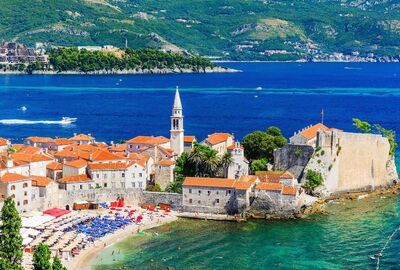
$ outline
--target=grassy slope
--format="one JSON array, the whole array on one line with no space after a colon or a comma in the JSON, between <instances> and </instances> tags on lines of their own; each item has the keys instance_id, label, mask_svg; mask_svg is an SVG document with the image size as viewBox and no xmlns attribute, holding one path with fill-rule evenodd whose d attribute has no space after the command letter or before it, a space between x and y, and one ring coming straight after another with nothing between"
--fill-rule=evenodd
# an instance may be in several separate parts
<instances>
[{"instance_id":1,"label":"grassy slope","mask_svg":"<svg viewBox=\"0 0 400 270\"><path fill-rule=\"evenodd\" d=\"M31 44L37 41L44 41L58 45L70 45L109 44L123 47L126 36L131 47L142 47L146 46L157 47L169 42L193 52L208 55L222 55L225 51L235 58L235 45L242 44L257 43L247 56L256 57L258 51L264 49L285 49L302 53L301 49L294 49L292 45L284 44L287 40L301 44L309 42L316 44L325 52L337 51L348 52L355 50L385 54L400 54L400 23L396 20L400 18L400 6L395 4L398 1L370 1L376 4L367 5L366 1L312 0L271 0L267 1L251 0L179 0L128 0L124 1L106 0L0 0L0 40L12 39ZM161 41L150 33L155 33L165 41ZM146 16L139 16L139 12L143 12Z\"/></svg>"}]
</instances>

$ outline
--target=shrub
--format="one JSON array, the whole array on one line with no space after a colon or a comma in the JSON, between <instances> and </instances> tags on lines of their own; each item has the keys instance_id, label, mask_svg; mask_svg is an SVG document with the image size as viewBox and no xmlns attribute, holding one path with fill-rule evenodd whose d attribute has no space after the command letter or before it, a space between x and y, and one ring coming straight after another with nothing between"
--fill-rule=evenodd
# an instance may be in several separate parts
<instances>
[{"instance_id":1,"label":"shrub","mask_svg":"<svg viewBox=\"0 0 400 270\"><path fill-rule=\"evenodd\" d=\"M316 187L320 186L323 182L323 177L320 173L313 170L308 170L306 176L306 182L304 186L305 189L312 192L313 191L314 191Z\"/></svg>"}]
</instances>

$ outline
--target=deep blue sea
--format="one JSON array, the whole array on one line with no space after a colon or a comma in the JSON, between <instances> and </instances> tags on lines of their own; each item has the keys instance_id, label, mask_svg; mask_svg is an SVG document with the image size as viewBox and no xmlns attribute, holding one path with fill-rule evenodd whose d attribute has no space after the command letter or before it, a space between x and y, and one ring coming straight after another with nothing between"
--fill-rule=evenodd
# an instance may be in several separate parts
<instances>
[{"instance_id":1,"label":"deep blue sea","mask_svg":"<svg viewBox=\"0 0 400 270\"><path fill-rule=\"evenodd\" d=\"M101 75L87 76L65 75L8 75L0 76L0 137L7 137L16 142L30 135L67 137L75 133L91 133L99 140L108 141L126 139L142 134L169 136L171 109L175 87L179 85L184 109L186 135L196 135L199 141L212 132L232 132L239 139L253 130L262 130L272 125L279 126L287 137L291 136L293 132L305 126L319 122L321 109L325 112L325 125L353 131L352 118L357 117L396 130L400 135L400 64L396 63L379 64L375 63L223 63L223 65L241 70L240 73L206 74L148 75ZM75 124L64 126L57 124L41 124L34 121L58 121L64 116L79 118ZM4 119L28 120L27 124L19 125L1 124ZM26 107L26 111L21 110L22 105Z\"/></svg>"}]
</instances>

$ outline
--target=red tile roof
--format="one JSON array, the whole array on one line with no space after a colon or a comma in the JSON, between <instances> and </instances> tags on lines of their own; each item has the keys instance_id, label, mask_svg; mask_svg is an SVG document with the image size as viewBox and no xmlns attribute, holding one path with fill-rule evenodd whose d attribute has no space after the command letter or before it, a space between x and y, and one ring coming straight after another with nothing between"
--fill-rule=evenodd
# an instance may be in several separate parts
<instances>
[{"instance_id":1,"label":"red tile roof","mask_svg":"<svg viewBox=\"0 0 400 270\"><path fill-rule=\"evenodd\" d=\"M58 182L63 183L81 182L86 182L93 181L85 174L81 175L75 175L64 177L58 180Z\"/></svg>"},{"instance_id":2,"label":"red tile roof","mask_svg":"<svg viewBox=\"0 0 400 270\"><path fill-rule=\"evenodd\" d=\"M321 123L319 123L317 124L312 126L300 132L299 134L305 138L309 140L315 137L316 137L318 131L320 130L327 131L331 131L335 130L338 131L342 131L342 130L334 128L329 128Z\"/></svg>"},{"instance_id":3,"label":"red tile roof","mask_svg":"<svg viewBox=\"0 0 400 270\"><path fill-rule=\"evenodd\" d=\"M78 160L68 161L70 162L65 162L64 165L76 168L83 168L87 166L87 161L80 159L76 159Z\"/></svg>"},{"instance_id":4,"label":"red tile roof","mask_svg":"<svg viewBox=\"0 0 400 270\"><path fill-rule=\"evenodd\" d=\"M14 173L7 173L0 177L0 182L7 183L13 182L26 181L30 179L29 177Z\"/></svg>"},{"instance_id":5,"label":"red tile roof","mask_svg":"<svg viewBox=\"0 0 400 270\"><path fill-rule=\"evenodd\" d=\"M93 137L89 135L83 134L78 134L80 135L76 135L70 138L70 140L77 141L90 141L94 140L94 137Z\"/></svg>"},{"instance_id":6,"label":"red tile roof","mask_svg":"<svg viewBox=\"0 0 400 270\"><path fill-rule=\"evenodd\" d=\"M284 195L288 195L295 196L297 193L297 188L296 188L292 186L284 186L282 190L282 194Z\"/></svg>"},{"instance_id":7,"label":"red tile roof","mask_svg":"<svg viewBox=\"0 0 400 270\"><path fill-rule=\"evenodd\" d=\"M53 139L49 137L43 137L31 136L33 137L29 137L25 139L28 140L34 143L49 143L53 142Z\"/></svg>"},{"instance_id":8,"label":"red tile roof","mask_svg":"<svg viewBox=\"0 0 400 270\"><path fill-rule=\"evenodd\" d=\"M126 144L118 144L114 145L110 147L109 146L109 151L113 153L113 152L124 153L126 150L126 146L127 148Z\"/></svg>"},{"instance_id":9,"label":"red tile roof","mask_svg":"<svg viewBox=\"0 0 400 270\"><path fill-rule=\"evenodd\" d=\"M42 150L41 148L37 147L29 146L25 146L27 147L24 147L18 151L18 153L31 154L39 154Z\"/></svg>"},{"instance_id":10,"label":"red tile roof","mask_svg":"<svg viewBox=\"0 0 400 270\"><path fill-rule=\"evenodd\" d=\"M195 136L191 136L187 135L188 136L184 136L184 142L188 143L192 143L192 142L196 141L196 137Z\"/></svg>"},{"instance_id":11,"label":"red tile roof","mask_svg":"<svg viewBox=\"0 0 400 270\"><path fill-rule=\"evenodd\" d=\"M98 163L93 163L89 165L90 170L94 171L101 170L125 170L129 167L135 163L128 163L124 162L122 163L102 163L96 164Z\"/></svg>"},{"instance_id":12,"label":"red tile roof","mask_svg":"<svg viewBox=\"0 0 400 270\"><path fill-rule=\"evenodd\" d=\"M35 176L31 175L30 178L32 181L32 186L42 187L46 187L48 184L52 182L52 180L46 177L42 176Z\"/></svg>"},{"instance_id":13,"label":"red tile roof","mask_svg":"<svg viewBox=\"0 0 400 270\"><path fill-rule=\"evenodd\" d=\"M259 183L256 188L260 190L277 191L281 191L283 186L279 183L268 183L262 182L264 183Z\"/></svg>"},{"instance_id":14,"label":"red tile roof","mask_svg":"<svg viewBox=\"0 0 400 270\"><path fill-rule=\"evenodd\" d=\"M92 154L89 158L92 161L101 161L118 160L122 160L123 158L106 150L98 150L93 153Z\"/></svg>"},{"instance_id":15,"label":"red tile roof","mask_svg":"<svg viewBox=\"0 0 400 270\"><path fill-rule=\"evenodd\" d=\"M47 169L52 170L62 170L62 166L64 166L60 163L56 162L53 162L49 163L46 167Z\"/></svg>"},{"instance_id":16,"label":"red tile roof","mask_svg":"<svg viewBox=\"0 0 400 270\"><path fill-rule=\"evenodd\" d=\"M214 145L227 141L229 137L232 137L233 139L233 135L228 133L214 133L208 136L206 140L206 141L212 145Z\"/></svg>"},{"instance_id":17,"label":"red tile roof","mask_svg":"<svg viewBox=\"0 0 400 270\"><path fill-rule=\"evenodd\" d=\"M31 163L32 162L50 161L54 160L48 156L41 154L32 154L18 153L20 152L12 154L12 158L16 160L18 160Z\"/></svg>"},{"instance_id":18,"label":"red tile roof","mask_svg":"<svg viewBox=\"0 0 400 270\"><path fill-rule=\"evenodd\" d=\"M258 171L255 173L257 177L258 176L261 182L278 182L283 179L293 179L295 178L293 174L288 171Z\"/></svg>"},{"instance_id":19,"label":"red tile roof","mask_svg":"<svg viewBox=\"0 0 400 270\"><path fill-rule=\"evenodd\" d=\"M61 145L69 145L73 143L72 141L66 138L58 138L53 140L55 144L60 146Z\"/></svg>"},{"instance_id":20,"label":"red tile roof","mask_svg":"<svg viewBox=\"0 0 400 270\"><path fill-rule=\"evenodd\" d=\"M170 166L175 164L175 161L167 160L161 160L156 163L157 165L166 166Z\"/></svg>"},{"instance_id":21,"label":"red tile roof","mask_svg":"<svg viewBox=\"0 0 400 270\"><path fill-rule=\"evenodd\" d=\"M233 179L215 178L211 178L191 177L186 177L182 185L183 186L187 186L208 187L229 188L234 188L234 184L235 180Z\"/></svg>"},{"instance_id":22,"label":"red tile roof","mask_svg":"<svg viewBox=\"0 0 400 270\"><path fill-rule=\"evenodd\" d=\"M138 136L136 137L131 139L126 143L135 144L142 144L157 145L166 143L170 141L169 139L163 136L156 136L158 137L150 136Z\"/></svg>"},{"instance_id":23,"label":"red tile roof","mask_svg":"<svg viewBox=\"0 0 400 270\"><path fill-rule=\"evenodd\" d=\"M7 146L8 142L8 140L4 138L0 138L0 146Z\"/></svg>"}]
</instances>

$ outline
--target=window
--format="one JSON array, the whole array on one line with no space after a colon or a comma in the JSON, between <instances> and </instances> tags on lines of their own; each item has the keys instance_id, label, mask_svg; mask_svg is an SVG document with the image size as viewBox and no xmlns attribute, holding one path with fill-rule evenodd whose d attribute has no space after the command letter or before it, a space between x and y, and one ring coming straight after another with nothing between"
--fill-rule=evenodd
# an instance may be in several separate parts
<instances>
[{"instance_id":1,"label":"window","mask_svg":"<svg viewBox=\"0 0 400 270\"><path fill-rule=\"evenodd\" d=\"M142 177L143 174L141 173L139 173L139 177Z\"/></svg>"},{"instance_id":2,"label":"window","mask_svg":"<svg viewBox=\"0 0 400 270\"><path fill-rule=\"evenodd\" d=\"M125 178L125 173L122 173L122 178Z\"/></svg>"},{"instance_id":3,"label":"window","mask_svg":"<svg viewBox=\"0 0 400 270\"><path fill-rule=\"evenodd\" d=\"M104 174L104 179L107 179L107 174Z\"/></svg>"},{"instance_id":4,"label":"window","mask_svg":"<svg viewBox=\"0 0 400 270\"><path fill-rule=\"evenodd\" d=\"M28 200L24 200L23 203L23 205L27 205L28 204Z\"/></svg>"},{"instance_id":5,"label":"window","mask_svg":"<svg viewBox=\"0 0 400 270\"><path fill-rule=\"evenodd\" d=\"M135 173L134 174L133 172L132 177L135 178Z\"/></svg>"},{"instance_id":6,"label":"window","mask_svg":"<svg viewBox=\"0 0 400 270\"><path fill-rule=\"evenodd\" d=\"M211 194L211 191L208 191L208 196L212 195Z\"/></svg>"},{"instance_id":7,"label":"window","mask_svg":"<svg viewBox=\"0 0 400 270\"><path fill-rule=\"evenodd\" d=\"M11 185L11 190L15 190L15 185Z\"/></svg>"},{"instance_id":8,"label":"window","mask_svg":"<svg viewBox=\"0 0 400 270\"><path fill-rule=\"evenodd\" d=\"M125 182L121 182L121 187L124 188L125 188Z\"/></svg>"},{"instance_id":9,"label":"window","mask_svg":"<svg viewBox=\"0 0 400 270\"><path fill-rule=\"evenodd\" d=\"M139 182L139 188L142 188L142 182Z\"/></svg>"},{"instance_id":10,"label":"window","mask_svg":"<svg viewBox=\"0 0 400 270\"><path fill-rule=\"evenodd\" d=\"M192 204L193 202L193 200L191 199L189 199L189 203Z\"/></svg>"},{"instance_id":11,"label":"window","mask_svg":"<svg viewBox=\"0 0 400 270\"><path fill-rule=\"evenodd\" d=\"M18 200L17 205L18 206L20 206L20 202Z\"/></svg>"},{"instance_id":12,"label":"window","mask_svg":"<svg viewBox=\"0 0 400 270\"><path fill-rule=\"evenodd\" d=\"M201 202L202 201L198 200L198 204L201 204Z\"/></svg>"},{"instance_id":13,"label":"window","mask_svg":"<svg viewBox=\"0 0 400 270\"><path fill-rule=\"evenodd\" d=\"M132 182L132 187L135 188L135 182Z\"/></svg>"},{"instance_id":14,"label":"window","mask_svg":"<svg viewBox=\"0 0 400 270\"><path fill-rule=\"evenodd\" d=\"M189 193L191 194L192 193L192 189L189 189Z\"/></svg>"},{"instance_id":15,"label":"window","mask_svg":"<svg viewBox=\"0 0 400 270\"><path fill-rule=\"evenodd\" d=\"M107 183L104 183L104 187L106 188L107 187Z\"/></svg>"},{"instance_id":16,"label":"window","mask_svg":"<svg viewBox=\"0 0 400 270\"><path fill-rule=\"evenodd\" d=\"M89 186L89 189L92 189L92 184L87 185Z\"/></svg>"},{"instance_id":17,"label":"window","mask_svg":"<svg viewBox=\"0 0 400 270\"><path fill-rule=\"evenodd\" d=\"M96 178L100 178L100 175L98 174L96 174Z\"/></svg>"},{"instance_id":18,"label":"window","mask_svg":"<svg viewBox=\"0 0 400 270\"><path fill-rule=\"evenodd\" d=\"M23 188L27 188L28 187L28 183L24 183L23 186Z\"/></svg>"},{"instance_id":19,"label":"window","mask_svg":"<svg viewBox=\"0 0 400 270\"><path fill-rule=\"evenodd\" d=\"M27 191L24 191L24 196L27 196Z\"/></svg>"},{"instance_id":20,"label":"window","mask_svg":"<svg viewBox=\"0 0 400 270\"><path fill-rule=\"evenodd\" d=\"M75 185L72 185L72 190L75 190Z\"/></svg>"},{"instance_id":21,"label":"window","mask_svg":"<svg viewBox=\"0 0 400 270\"><path fill-rule=\"evenodd\" d=\"M216 194L219 195L219 191L216 191Z\"/></svg>"},{"instance_id":22,"label":"window","mask_svg":"<svg viewBox=\"0 0 400 270\"><path fill-rule=\"evenodd\" d=\"M81 183L80 187L81 191L83 189L83 185Z\"/></svg>"},{"instance_id":23,"label":"window","mask_svg":"<svg viewBox=\"0 0 400 270\"><path fill-rule=\"evenodd\" d=\"M216 203L219 203L219 199L216 199Z\"/></svg>"},{"instance_id":24,"label":"window","mask_svg":"<svg viewBox=\"0 0 400 270\"><path fill-rule=\"evenodd\" d=\"M201 194L201 190L198 190L198 194L200 195Z\"/></svg>"}]
</instances>

